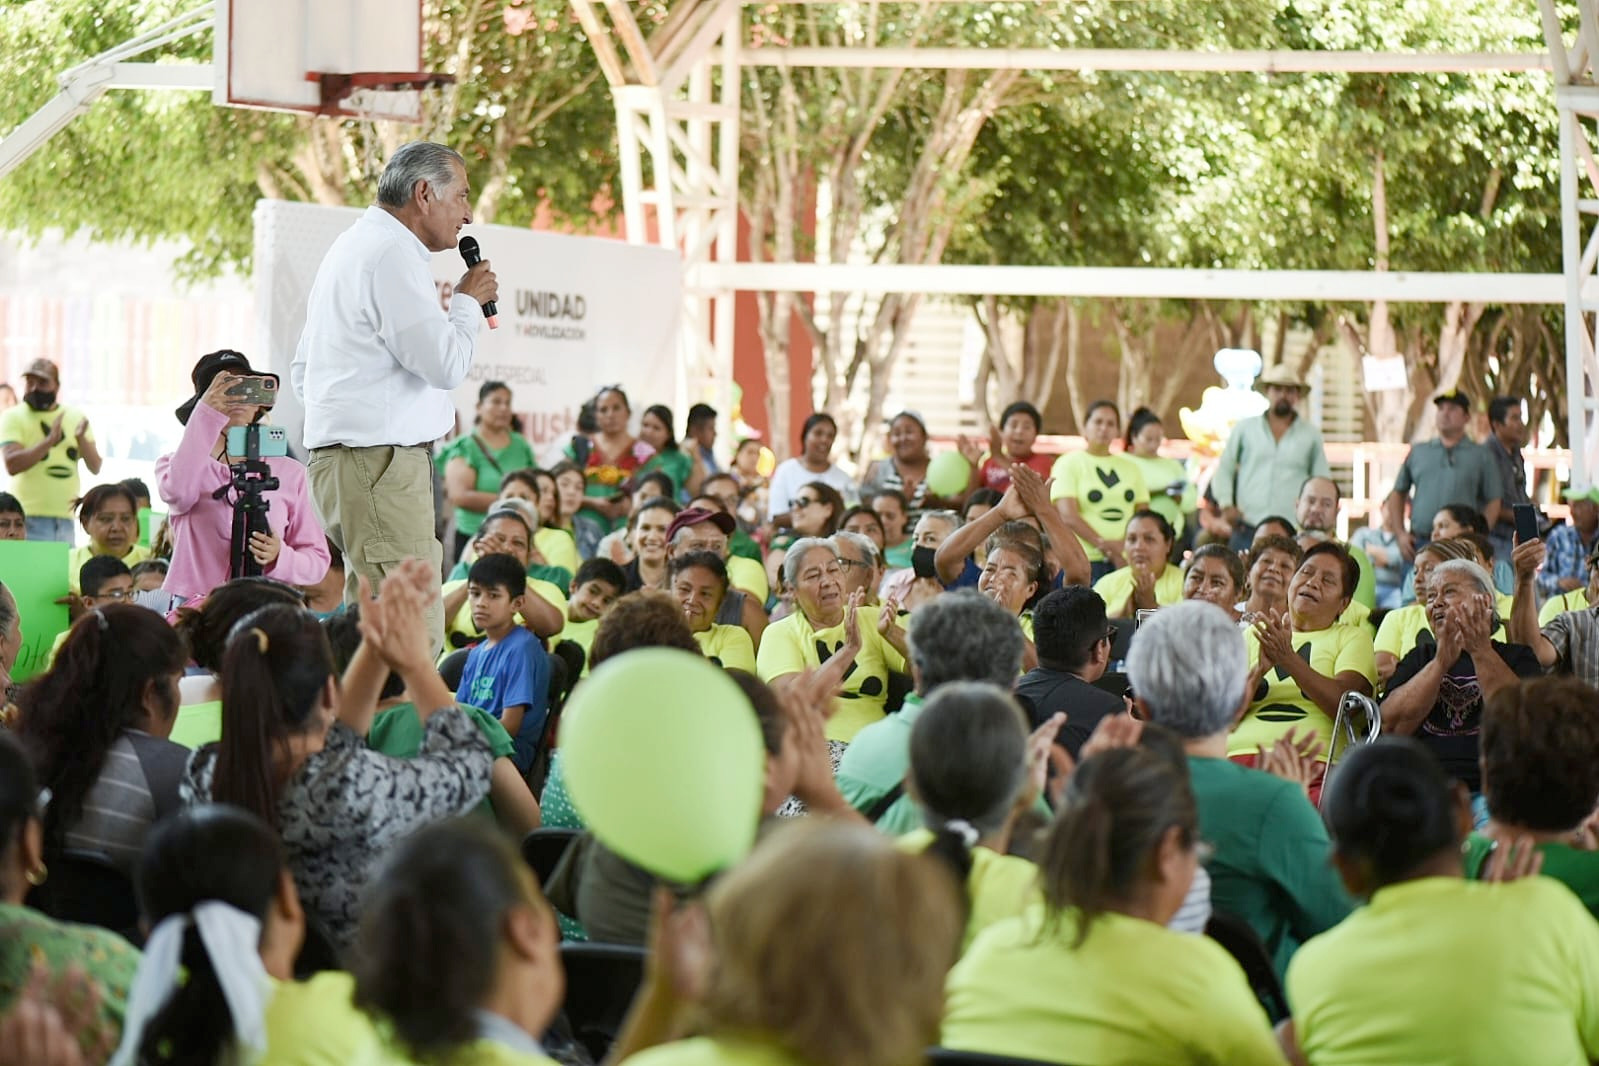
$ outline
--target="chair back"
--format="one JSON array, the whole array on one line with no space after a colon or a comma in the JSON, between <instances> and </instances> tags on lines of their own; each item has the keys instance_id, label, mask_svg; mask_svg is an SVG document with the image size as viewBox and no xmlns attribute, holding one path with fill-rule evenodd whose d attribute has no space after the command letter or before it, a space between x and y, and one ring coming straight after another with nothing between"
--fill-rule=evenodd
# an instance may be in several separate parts
<instances>
[{"instance_id":1,"label":"chair back","mask_svg":"<svg viewBox=\"0 0 1599 1066\"><path fill-rule=\"evenodd\" d=\"M1274 1024L1288 1017L1289 1011L1287 1000L1270 955L1255 930L1243 919L1223 911L1214 911L1205 929L1205 934L1225 949L1240 965L1252 990Z\"/></svg>"},{"instance_id":2,"label":"chair back","mask_svg":"<svg viewBox=\"0 0 1599 1066\"><path fill-rule=\"evenodd\" d=\"M939 1047L926 1049L926 1060L929 1066L1055 1066L1040 1060L1019 1058L1008 1056L957 1050Z\"/></svg>"},{"instance_id":3,"label":"chair back","mask_svg":"<svg viewBox=\"0 0 1599 1066\"><path fill-rule=\"evenodd\" d=\"M31 889L27 897L27 904L57 920L97 926L118 933L137 945L142 943L139 927L139 912L137 898L131 879L102 852L68 849L49 856L47 878L44 884Z\"/></svg>"},{"instance_id":4,"label":"chair back","mask_svg":"<svg viewBox=\"0 0 1599 1066\"><path fill-rule=\"evenodd\" d=\"M586 942L563 942L560 949L566 980L566 993L561 1012L572 1035L589 1053L595 1062L602 1062L620 1032L624 1020L642 981L647 953L642 947Z\"/></svg>"},{"instance_id":5,"label":"chair back","mask_svg":"<svg viewBox=\"0 0 1599 1066\"><path fill-rule=\"evenodd\" d=\"M567 849L580 833L579 829L560 827L541 827L530 832L522 839L521 852L523 859L536 875L541 886L546 885Z\"/></svg>"}]
</instances>

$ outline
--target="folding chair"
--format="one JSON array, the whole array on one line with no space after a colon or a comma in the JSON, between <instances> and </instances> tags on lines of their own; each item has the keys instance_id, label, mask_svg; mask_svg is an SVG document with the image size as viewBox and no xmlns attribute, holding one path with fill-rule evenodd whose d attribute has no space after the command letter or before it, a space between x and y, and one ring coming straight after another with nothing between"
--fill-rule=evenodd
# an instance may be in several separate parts
<instances>
[{"instance_id":1,"label":"folding chair","mask_svg":"<svg viewBox=\"0 0 1599 1066\"><path fill-rule=\"evenodd\" d=\"M31 890L27 898L28 904L55 919L100 927L118 933L137 945L142 943L137 898L130 878L102 852L69 849L51 856L48 861L49 876L45 883Z\"/></svg>"},{"instance_id":2,"label":"folding chair","mask_svg":"<svg viewBox=\"0 0 1599 1066\"><path fill-rule=\"evenodd\" d=\"M642 980L647 952L642 948L623 945L567 941L562 943L560 950L566 977L566 993L561 1012L572 1034L589 1052L595 1062L601 1062L619 1034L624 1020Z\"/></svg>"},{"instance_id":3,"label":"folding chair","mask_svg":"<svg viewBox=\"0 0 1599 1066\"><path fill-rule=\"evenodd\" d=\"M1289 1016L1289 1009L1284 991L1270 956L1255 930L1243 919L1223 911L1214 911L1205 929L1205 934L1229 952L1240 965L1252 990L1274 1024Z\"/></svg>"},{"instance_id":4,"label":"folding chair","mask_svg":"<svg viewBox=\"0 0 1599 1066\"><path fill-rule=\"evenodd\" d=\"M1056 1066L1052 1063L1046 1063L1041 1060L1027 1059L978 1052L962 1051L939 1047L927 1048L925 1054L928 1066Z\"/></svg>"},{"instance_id":5,"label":"folding chair","mask_svg":"<svg viewBox=\"0 0 1599 1066\"><path fill-rule=\"evenodd\" d=\"M546 885L568 847L582 833L579 829L560 827L541 827L530 832L524 837L521 846L522 857L538 878L541 885Z\"/></svg>"}]
</instances>

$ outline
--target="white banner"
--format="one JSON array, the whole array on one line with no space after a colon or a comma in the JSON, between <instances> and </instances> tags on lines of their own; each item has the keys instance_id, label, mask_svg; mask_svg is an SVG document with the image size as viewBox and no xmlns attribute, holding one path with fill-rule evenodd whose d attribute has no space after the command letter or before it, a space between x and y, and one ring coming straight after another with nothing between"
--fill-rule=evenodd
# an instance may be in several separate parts
<instances>
[{"instance_id":1,"label":"white banner","mask_svg":"<svg viewBox=\"0 0 1599 1066\"><path fill-rule=\"evenodd\" d=\"M473 225L466 232L476 237L499 280L499 329L480 331L472 371L454 395L463 427L470 425L481 382L498 379L510 385L525 434L541 457L574 432L578 409L601 385L622 383L637 413L652 402L673 403L678 395L676 340L682 297L681 261L675 252L602 238L577 237L492 225ZM363 210L266 199L256 205L254 258L258 340L251 359L281 375L285 384L303 326L310 287L332 241L358 219ZM466 268L454 250L433 256L433 272L443 303ZM300 446L303 414L286 386L273 418ZM687 412L677 412L679 433Z\"/></svg>"}]
</instances>

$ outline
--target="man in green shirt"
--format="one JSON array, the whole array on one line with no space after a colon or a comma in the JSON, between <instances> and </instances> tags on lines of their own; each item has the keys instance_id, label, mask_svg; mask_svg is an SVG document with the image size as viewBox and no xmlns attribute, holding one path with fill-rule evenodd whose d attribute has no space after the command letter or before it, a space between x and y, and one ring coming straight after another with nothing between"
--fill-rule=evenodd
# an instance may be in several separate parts
<instances>
[{"instance_id":1,"label":"man in green shirt","mask_svg":"<svg viewBox=\"0 0 1599 1066\"><path fill-rule=\"evenodd\" d=\"M843 753L837 772L837 784L845 800L885 832L896 836L923 827L914 801L905 793L904 782L909 766L909 738L924 701L938 686L955 681L985 681L1009 692L1020 674L1024 639L1017 619L996 602L971 589L943 593L910 615L908 638L915 693L907 697L903 709L863 728Z\"/></svg>"},{"instance_id":2,"label":"man in green shirt","mask_svg":"<svg viewBox=\"0 0 1599 1066\"><path fill-rule=\"evenodd\" d=\"M1215 850L1208 864L1213 909L1245 920L1257 932L1271 956L1280 979L1299 944L1340 922L1354 906L1330 862L1331 846L1319 814L1310 803L1303 784L1227 760L1227 736L1238 708L1244 704L1249 670L1245 642L1235 623L1217 606L1199 601L1187 601L1161 609L1142 625L1128 655L1127 673L1140 715L1180 735L1189 758L1191 784L1198 808L1201 835ZM1269 752L1261 752L1263 766L1275 762Z\"/></svg>"},{"instance_id":3,"label":"man in green shirt","mask_svg":"<svg viewBox=\"0 0 1599 1066\"><path fill-rule=\"evenodd\" d=\"M1236 551L1249 548L1255 526L1269 516L1292 514L1299 491L1307 476L1330 476L1320 430L1299 414L1297 408L1308 388L1285 366L1275 366L1255 382L1265 393L1270 407L1261 415L1244 419L1235 426L1221 452L1210 489L1232 534L1231 542Z\"/></svg>"}]
</instances>

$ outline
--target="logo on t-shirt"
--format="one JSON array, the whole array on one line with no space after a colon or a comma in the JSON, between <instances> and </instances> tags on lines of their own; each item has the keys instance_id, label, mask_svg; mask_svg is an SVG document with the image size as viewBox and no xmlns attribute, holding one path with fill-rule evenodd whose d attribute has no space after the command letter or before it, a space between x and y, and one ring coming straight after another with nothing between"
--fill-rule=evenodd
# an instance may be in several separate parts
<instances>
[{"instance_id":1,"label":"logo on t-shirt","mask_svg":"<svg viewBox=\"0 0 1599 1066\"><path fill-rule=\"evenodd\" d=\"M1086 499L1093 509L1105 520L1119 523L1131 516L1131 506L1137 495L1131 486L1123 485L1120 474L1115 468L1105 469L1096 465L1093 470L1104 488L1091 488L1086 495Z\"/></svg>"}]
</instances>

